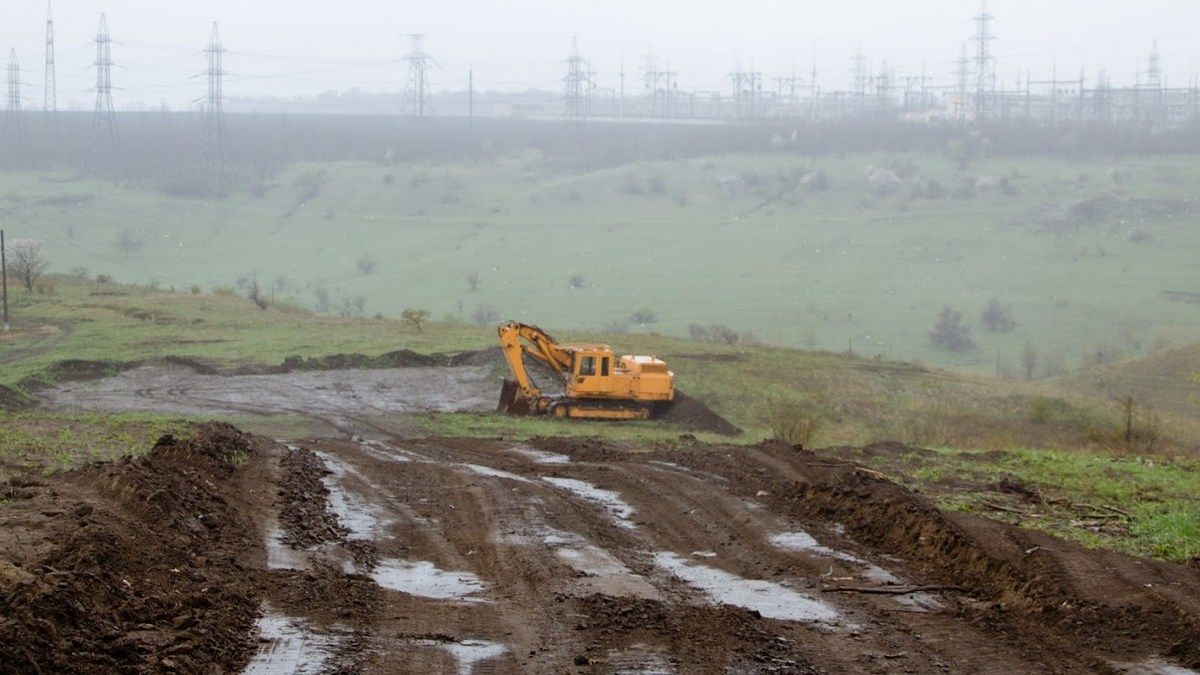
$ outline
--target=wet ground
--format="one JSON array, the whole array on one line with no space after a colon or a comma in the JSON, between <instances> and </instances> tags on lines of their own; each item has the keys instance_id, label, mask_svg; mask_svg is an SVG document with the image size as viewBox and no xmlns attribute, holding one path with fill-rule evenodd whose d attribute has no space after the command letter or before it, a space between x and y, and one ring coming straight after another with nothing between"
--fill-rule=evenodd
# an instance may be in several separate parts
<instances>
[{"instance_id":1,"label":"wet ground","mask_svg":"<svg viewBox=\"0 0 1200 675\"><path fill-rule=\"evenodd\" d=\"M542 440L532 443L395 436L358 421L364 413L467 405L489 408L496 388L483 369L467 367L220 377L150 367L52 393L55 407L143 409L185 412L290 412L339 421L337 438L269 439L245 437L228 428L203 428L189 443L165 442L147 457L2 487L9 502L0 519L0 661L63 670L187 671L204 662L253 673L377 672L512 673L881 672L1182 672L1200 665L1200 570L1094 551L966 514L942 514L922 498L852 463L832 462L783 445L634 447L591 440Z\"/></svg>"}]
</instances>

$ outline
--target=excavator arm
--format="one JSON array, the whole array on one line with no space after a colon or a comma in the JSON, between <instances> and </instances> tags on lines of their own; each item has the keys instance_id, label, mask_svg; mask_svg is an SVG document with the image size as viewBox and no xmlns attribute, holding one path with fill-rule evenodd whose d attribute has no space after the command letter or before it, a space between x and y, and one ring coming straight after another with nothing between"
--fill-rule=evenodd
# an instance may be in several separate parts
<instances>
[{"instance_id":1,"label":"excavator arm","mask_svg":"<svg viewBox=\"0 0 1200 675\"><path fill-rule=\"evenodd\" d=\"M524 358L526 354L551 368L565 381L569 378L572 366L571 352L560 347L557 341L543 330L535 326L514 322L506 322L498 328L500 345L515 380L511 382L506 381L500 404L502 412L529 412L528 407L534 405L543 398L542 392L533 382L525 365Z\"/></svg>"}]
</instances>

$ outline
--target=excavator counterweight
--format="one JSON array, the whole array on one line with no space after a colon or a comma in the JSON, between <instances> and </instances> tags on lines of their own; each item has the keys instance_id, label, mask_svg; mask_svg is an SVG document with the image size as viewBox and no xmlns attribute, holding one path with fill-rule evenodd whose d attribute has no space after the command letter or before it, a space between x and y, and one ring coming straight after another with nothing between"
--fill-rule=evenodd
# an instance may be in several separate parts
<instances>
[{"instance_id":1,"label":"excavator counterweight","mask_svg":"<svg viewBox=\"0 0 1200 675\"><path fill-rule=\"evenodd\" d=\"M509 321L499 326L499 342L514 379L504 380L498 411L514 415L543 414L572 418L621 420L648 419L672 404L675 395L673 374L665 362L649 356L616 356L611 347L601 344L561 344L539 327ZM548 394L535 384L526 366L527 356L553 372L561 382L563 393Z\"/></svg>"}]
</instances>

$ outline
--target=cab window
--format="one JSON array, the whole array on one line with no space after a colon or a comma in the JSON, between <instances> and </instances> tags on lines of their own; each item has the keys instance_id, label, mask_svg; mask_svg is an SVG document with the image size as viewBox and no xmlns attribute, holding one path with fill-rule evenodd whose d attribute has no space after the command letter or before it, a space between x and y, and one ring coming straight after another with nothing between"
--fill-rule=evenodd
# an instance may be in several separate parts
<instances>
[{"instance_id":1,"label":"cab window","mask_svg":"<svg viewBox=\"0 0 1200 675\"><path fill-rule=\"evenodd\" d=\"M586 356L581 359L578 375L584 377L595 376L596 372L596 357L592 356Z\"/></svg>"},{"instance_id":2,"label":"cab window","mask_svg":"<svg viewBox=\"0 0 1200 675\"><path fill-rule=\"evenodd\" d=\"M609 376L610 359L608 357L604 357L601 361L601 376L605 377Z\"/></svg>"}]
</instances>

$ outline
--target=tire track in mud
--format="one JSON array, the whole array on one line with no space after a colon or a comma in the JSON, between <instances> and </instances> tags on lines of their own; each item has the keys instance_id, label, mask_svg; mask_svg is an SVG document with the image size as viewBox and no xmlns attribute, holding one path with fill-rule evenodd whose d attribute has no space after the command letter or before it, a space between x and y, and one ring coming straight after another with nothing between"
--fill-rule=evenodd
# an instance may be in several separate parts
<instances>
[{"instance_id":1,"label":"tire track in mud","mask_svg":"<svg viewBox=\"0 0 1200 675\"><path fill-rule=\"evenodd\" d=\"M802 672L814 664L834 672L910 670L1095 672L1097 660L1062 663L1062 654L1040 651L977 626L956 613L957 597L916 603L899 597L821 593L822 586L834 584L880 585L922 580L900 562L863 549L831 527L801 521L758 504L753 496L705 479L708 469L642 461L562 461L512 444L451 440L428 442L311 442L327 464L344 464L335 474L341 489L351 491L382 514L373 543L379 562L344 576L348 584L376 583L372 610L357 618L357 647L368 670L380 672L517 672L612 671L617 668L694 672L726 667L749 672ZM768 600L782 593L808 599L824 610L801 620L772 619L776 606L795 613L800 601L772 605ZM329 632L346 631L318 605L308 607L305 619ZM778 469L777 461L755 461L763 472ZM627 504L632 513L611 509L613 498ZM427 582L442 590L433 594L418 586Z\"/></svg>"}]
</instances>

